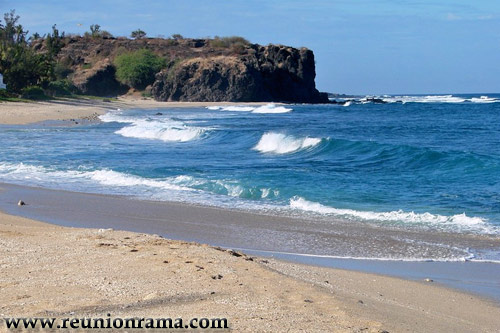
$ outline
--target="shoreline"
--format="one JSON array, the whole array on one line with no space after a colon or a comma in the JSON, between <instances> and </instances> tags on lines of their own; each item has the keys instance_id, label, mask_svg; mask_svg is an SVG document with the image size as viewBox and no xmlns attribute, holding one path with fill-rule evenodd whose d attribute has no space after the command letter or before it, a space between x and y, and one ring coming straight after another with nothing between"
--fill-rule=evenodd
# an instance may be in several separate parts
<instances>
[{"instance_id":1,"label":"shoreline","mask_svg":"<svg viewBox=\"0 0 500 333\"><path fill-rule=\"evenodd\" d=\"M309 266L277 260L249 256L201 244L164 239L158 236L106 229L84 229L57 226L0 213L0 252L2 256L2 302L0 309L2 316L29 316L61 317L100 316L110 313L114 316L179 316L185 318L196 316L227 318L232 329L247 330L257 327L263 331L273 331L287 329L309 329L348 332L363 330L368 332L399 331L422 331L437 330L441 332L493 332L500 323L500 319L495 314L499 305L473 295L455 291L438 285L346 270Z\"/></svg>"},{"instance_id":2,"label":"shoreline","mask_svg":"<svg viewBox=\"0 0 500 333\"><path fill-rule=\"evenodd\" d=\"M175 108L204 107L213 106L240 105L262 105L269 104L269 102L159 102L152 99L146 99L129 96L121 96L114 100L103 97L99 99L82 97L77 99L63 98L47 101L35 101L31 103L21 102L0 102L0 125L24 125L47 121L60 121L93 120L111 110L122 109L142 109ZM279 105L283 103L271 103Z\"/></svg>"},{"instance_id":3,"label":"shoreline","mask_svg":"<svg viewBox=\"0 0 500 333\"><path fill-rule=\"evenodd\" d=\"M257 327L263 331L304 330L351 332L415 331L415 326L423 332L493 331L500 326L500 319L495 316L500 305L500 289L494 276L500 276L500 264L469 262L410 262L331 258L322 258L323 254L334 253L388 253L402 256L418 246L406 244L404 240L424 241L421 249L436 256L450 254L456 244L462 247L498 249L500 239L448 233L423 233L416 230L401 231L342 221L333 227L316 218L267 215L262 213L176 202L143 201L124 196L65 191L0 183L0 279L0 323L3 316L104 316L107 312L115 316L226 317L234 330L252 330ZM88 100L24 103L0 103L0 124L12 125L48 121L92 120L109 110L119 108L151 109L174 107L201 107L215 105L255 105L268 103L173 103L129 98L111 102ZM24 200L28 205L17 206L18 200ZM223 250L219 246L237 251Z\"/></svg>"},{"instance_id":4,"label":"shoreline","mask_svg":"<svg viewBox=\"0 0 500 333\"><path fill-rule=\"evenodd\" d=\"M312 221L238 211L229 209L219 208L172 202L155 202L138 200L127 197L64 191L29 187L0 183L0 210L10 214L68 227L107 228L159 235L171 239L190 241L235 249L248 254L275 258L304 264L353 270L368 273L384 274L409 280L422 281L428 278L442 285L488 298L500 303L500 290L494 277L500 275L500 264L496 263L466 261L439 262L362 259L334 258L317 255L302 255L297 251L286 251L282 247L289 246L287 239L308 240L311 235L307 230L296 230L301 225ZM343 242L349 243L356 242L359 248L361 236L358 229L347 229L346 234L354 233ZM374 229L367 231L367 237L381 238L387 231ZM285 230L295 230L294 235L281 239L280 234ZM330 237L319 245L329 248L328 243L339 241L334 237ZM19 199L27 202L26 206L16 206Z\"/></svg>"}]
</instances>

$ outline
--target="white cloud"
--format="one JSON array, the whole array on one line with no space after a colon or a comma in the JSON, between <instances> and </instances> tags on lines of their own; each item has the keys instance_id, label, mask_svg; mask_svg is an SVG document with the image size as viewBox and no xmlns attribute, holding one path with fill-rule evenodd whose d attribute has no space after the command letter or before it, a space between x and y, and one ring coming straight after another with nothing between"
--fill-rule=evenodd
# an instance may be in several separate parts
<instances>
[{"instance_id":1,"label":"white cloud","mask_svg":"<svg viewBox=\"0 0 500 333\"><path fill-rule=\"evenodd\" d=\"M448 13L446 16L446 20L450 21L454 21L461 20L462 18L462 17L453 13Z\"/></svg>"}]
</instances>

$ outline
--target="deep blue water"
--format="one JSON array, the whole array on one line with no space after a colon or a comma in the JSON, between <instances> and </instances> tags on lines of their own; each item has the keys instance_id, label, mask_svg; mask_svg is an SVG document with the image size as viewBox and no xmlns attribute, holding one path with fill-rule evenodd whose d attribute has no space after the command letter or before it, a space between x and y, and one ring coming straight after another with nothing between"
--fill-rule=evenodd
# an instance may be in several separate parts
<instances>
[{"instance_id":1,"label":"deep blue water","mask_svg":"<svg viewBox=\"0 0 500 333\"><path fill-rule=\"evenodd\" d=\"M489 94L487 99L479 95L399 97L385 97L389 104L364 103L361 99L347 106L333 105L285 105L289 112L279 113L283 107L241 108L237 111L204 108L112 111L102 118L102 123L77 126L32 125L28 126L0 126L0 181L5 182L90 192L130 195L145 199L186 201L226 207L272 211L282 214L317 214L351 220L402 227L446 230L457 232L500 234L500 95Z\"/></svg>"}]
</instances>

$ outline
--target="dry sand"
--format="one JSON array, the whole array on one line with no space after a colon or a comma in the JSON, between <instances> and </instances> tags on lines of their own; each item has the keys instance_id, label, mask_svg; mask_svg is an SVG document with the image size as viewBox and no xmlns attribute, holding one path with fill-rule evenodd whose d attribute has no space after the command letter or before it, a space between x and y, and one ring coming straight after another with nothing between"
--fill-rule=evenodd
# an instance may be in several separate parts
<instances>
[{"instance_id":1,"label":"dry sand","mask_svg":"<svg viewBox=\"0 0 500 333\"><path fill-rule=\"evenodd\" d=\"M210 102L158 102L152 99L147 99L130 96L126 96L115 99L92 99L88 98L70 99L61 99L49 101L28 103L22 102L0 102L0 124L7 124L11 125L20 124L25 124L51 120L88 119L92 119L111 110L132 108L141 109L149 109L171 107L202 107L220 105L257 105L268 104L259 102L253 103Z\"/></svg>"},{"instance_id":2,"label":"dry sand","mask_svg":"<svg viewBox=\"0 0 500 333\"><path fill-rule=\"evenodd\" d=\"M158 236L119 231L60 227L0 213L0 317L16 316L62 317L105 316L108 312L114 317L181 317L185 319L196 317L225 317L235 332L263 332L302 331L315 332L497 332L500 325L498 306L485 300L428 283L422 283L362 273L314 267L250 257L195 243L167 240Z\"/></svg>"}]
</instances>

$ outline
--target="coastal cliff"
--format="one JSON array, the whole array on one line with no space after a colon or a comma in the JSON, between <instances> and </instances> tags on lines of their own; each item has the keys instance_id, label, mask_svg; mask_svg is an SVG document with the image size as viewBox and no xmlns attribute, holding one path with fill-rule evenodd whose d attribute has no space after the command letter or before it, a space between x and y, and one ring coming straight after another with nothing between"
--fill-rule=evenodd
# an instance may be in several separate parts
<instances>
[{"instance_id":1,"label":"coastal cliff","mask_svg":"<svg viewBox=\"0 0 500 333\"><path fill-rule=\"evenodd\" d=\"M320 94L315 87L315 68L313 51L303 48L299 50L290 47L271 45L267 46L251 45L244 55L231 55L212 57L198 57L185 60L157 74L151 91L157 100L168 101L272 101L318 103L327 101L326 96Z\"/></svg>"},{"instance_id":2,"label":"coastal cliff","mask_svg":"<svg viewBox=\"0 0 500 333\"><path fill-rule=\"evenodd\" d=\"M57 55L58 71L63 71L79 93L102 96L120 95L126 93L130 87L117 80L114 60L120 54L146 49L165 59L166 67L150 79L154 83L145 90L157 101L227 101L242 102L273 101L303 103L328 103L326 94L319 93L315 86L315 65L313 52L305 48L298 49L279 45L262 46L257 44L251 44L241 39L231 42L220 39L184 39L143 38L133 40L125 38L92 38L75 36L65 38ZM42 39L32 47L39 52L46 52L46 44Z\"/></svg>"}]
</instances>

